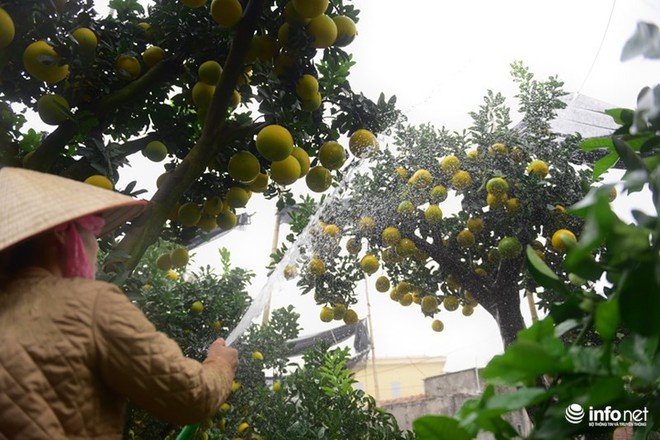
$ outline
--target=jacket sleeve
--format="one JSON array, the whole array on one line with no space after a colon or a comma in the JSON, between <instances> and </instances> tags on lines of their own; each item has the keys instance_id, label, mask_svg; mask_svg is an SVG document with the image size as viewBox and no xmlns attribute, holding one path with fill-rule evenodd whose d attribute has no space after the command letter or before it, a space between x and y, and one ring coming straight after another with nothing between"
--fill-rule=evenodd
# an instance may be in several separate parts
<instances>
[{"instance_id":1,"label":"jacket sleeve","mask_svg":"<svg viewBox=\"0 0 660 440\"><path fill-rule=\"evenodd\" d=\"M100 359L100 370L103 381L113 389L147 411L168 422L179 424L195 423L212 415L229 394L235 371L227 364L220 360L206 361L202 363L184 356L177 343L156 329L143 313L116 288L109 288L98 294L94 309L94 335Z\"/></svg>"}]
</instances>

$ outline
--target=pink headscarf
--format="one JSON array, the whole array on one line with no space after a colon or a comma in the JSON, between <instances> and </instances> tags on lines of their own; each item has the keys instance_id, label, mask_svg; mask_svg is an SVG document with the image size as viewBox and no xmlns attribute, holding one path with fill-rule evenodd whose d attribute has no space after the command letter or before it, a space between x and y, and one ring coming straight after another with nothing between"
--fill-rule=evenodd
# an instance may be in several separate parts
<instances>
[{"instance_id":1,"label":"pink headscarf","mask_svg":"<svg viewBox=\"0 0 660 440\"><path fill-rule=\"evenodd\" d=\"M64 274L65 277L78 277L88 279L95 279L95 265L89 260L77 227L82 228L91 232L97 237L99 236L105 223L104 219L97 215L88 215L68 222L55 228L56 231L65 231L65 236L64 257L65 261Z\"/></svg>"}]
</instances>

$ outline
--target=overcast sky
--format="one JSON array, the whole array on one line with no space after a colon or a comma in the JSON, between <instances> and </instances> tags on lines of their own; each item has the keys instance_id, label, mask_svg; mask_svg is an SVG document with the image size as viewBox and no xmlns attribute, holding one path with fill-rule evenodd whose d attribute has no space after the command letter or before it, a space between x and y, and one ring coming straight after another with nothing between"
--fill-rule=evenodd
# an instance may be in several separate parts
<instances>
[{"instance_id":1,"label":"overcast sky","mask_svg":"<svg viewBox=\"0 0 660 440\"><path fill-rule=\"evenodd\" d=\"M414 123L428 122L459 131L470 126L468 112L477 110L487 89L501 91L510 99L509 103L515 109L515 87L510 80L509 65L516 60L523 61L540 80L554 74L565 82L565 91L581 93L618 106L633 107L637 93L644 86L657 83L660 63L639 58L625 63L619 62L621 48L639 20L660 23L660 2L649 0L556 0L549 2L522 0L464 0L460 2L421 0L393 1L357 0L352 3L361 10L357 39L348 48L357 63L349 78L354 89L375 100L381 92L397 96L399 106ZM405 309L372 289L370 293L377 356L448 356L447 371L484 364L501 346L493 319L480 308L467 320L458 313L440 313L447 329L441 334L430 331L430 320L412 307ZM253 215L253 224L244 231L235 231L198 250L197 262L204 264L216 261L217 247L229 247L235 265L251 269L259 274L251 290L256 295L266 281L264 267L268 261L273 233L274 205L252 200L246 210ZM301 321L307 334L330 328L318 320L318 309L310 296L299 296L293 282L279 283L272 296L275 308L294 302L304 312ZM367 313L364 298L357 310L362 317ZM144 175L146 170L134 166L134 171Z\"/></svg>"}]
</instances>

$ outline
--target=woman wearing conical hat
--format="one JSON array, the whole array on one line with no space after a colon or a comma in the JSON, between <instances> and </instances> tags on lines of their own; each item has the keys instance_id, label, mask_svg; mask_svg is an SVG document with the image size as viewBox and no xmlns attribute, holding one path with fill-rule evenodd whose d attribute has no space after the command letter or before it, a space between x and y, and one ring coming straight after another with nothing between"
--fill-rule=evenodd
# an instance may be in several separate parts
<instances>
[{"instance_id":1,"label":"woman wearing conical hat","mask_svg":"<svg viewBox=\"0 0 660 440\"><path fill-rule=\"evenodd\" d=\"M206 360L201 363L185 357L176 343L154 327L115 285L94 280L98 236L111 231L140 213L146 203L118 193L57 176L5 166L0 171L0 438L17 439L121 439L127 399L162 419L177 424L195 423L212 415L228 395L238 361L236 350L225 346L221 338L211 345Z\"/></svg>"}]
</instances>

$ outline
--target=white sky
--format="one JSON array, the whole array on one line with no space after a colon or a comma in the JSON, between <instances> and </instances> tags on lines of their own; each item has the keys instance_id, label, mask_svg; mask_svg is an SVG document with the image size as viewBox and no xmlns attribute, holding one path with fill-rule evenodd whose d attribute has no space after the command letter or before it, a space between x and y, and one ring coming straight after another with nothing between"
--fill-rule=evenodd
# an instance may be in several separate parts
<instances>
[{"instance_id":1,"label":"white sky","mask_svg":"<svg viewBox=\"0 0 660 440\"><path fill-rule=\"evenodd\" d=\"M468 112L477 110L487 89L504 93L510 99L509 104L515 110L515 87L510 80L509 65L514 60L522 60L540 80L554 74L565 82L565 91L582 93L617 106L634 107L636 96L641 87L657 83L659 63L639 58L622 64L619 60L622 45L632 35L638 20L660 23L660 3L650 0L556 0L549 2L522 0L464 0L460 2L421 0L394 1L356 0L352 3L361 11L357 38L348 48L357 63L349 78L353 88L376 100L381 91L387 96L397 95L399 105L413 123L431 122L459 132L470 124ZM370 292L376 354L383 357L448 356L447 371L485 364L490 357L501 350L497 328L492 318L479 307L470 319L444 311L439 316L445 323L445 331L439 334L431 331L429 319L412 307L405 309L373 289ZM235 231L198 250L196 262L205 264L217 261L217 247L227 247L231 251L233 265L251 269L259 274L250 290L254 294L260 291L266 280L264 268L268 262L273 234L274 205L261 201L256 194L246 211L253 214L253 224L243 231ZM290 281L273 292L273 307L295 303L302 313L301 323L306 334L332 327L318 320L318 309L310 296L300 296ZM161 172L160 165L135 165L129 174L157 176ZM366 315L366 305L363 299L357 309L360 316ZM153 183L140 181L144 187L153 188Z\"/></svg>"}]
</instances>

